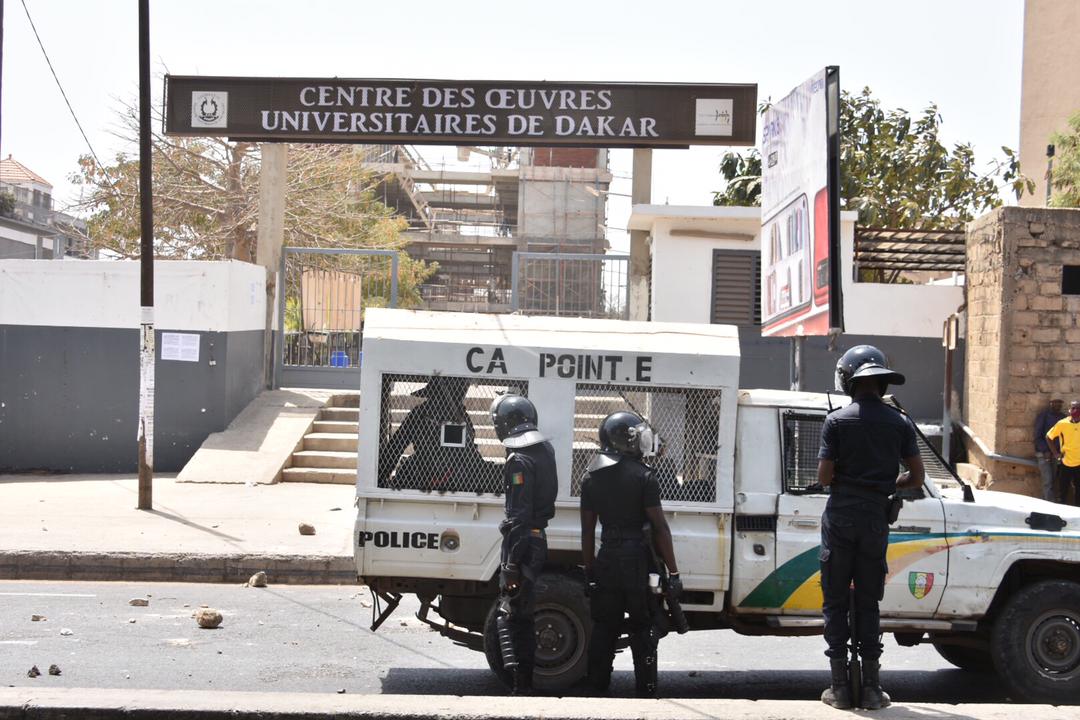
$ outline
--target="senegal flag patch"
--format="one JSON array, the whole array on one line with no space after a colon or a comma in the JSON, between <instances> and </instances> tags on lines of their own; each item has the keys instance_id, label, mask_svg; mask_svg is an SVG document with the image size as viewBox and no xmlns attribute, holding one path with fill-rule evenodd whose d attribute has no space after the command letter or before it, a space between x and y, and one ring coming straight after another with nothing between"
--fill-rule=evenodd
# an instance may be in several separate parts
<instances>
[{"instance_id":1,"label":"senegal flag patch","mask_svg":"<svg viewBox=\"0 0 1080 720\"><path fill-rule=\"evenodd\" d=\"M523 472L515 472L511 477L511 485L523 485L525 480Z\"/></svg>"}]
</instances>

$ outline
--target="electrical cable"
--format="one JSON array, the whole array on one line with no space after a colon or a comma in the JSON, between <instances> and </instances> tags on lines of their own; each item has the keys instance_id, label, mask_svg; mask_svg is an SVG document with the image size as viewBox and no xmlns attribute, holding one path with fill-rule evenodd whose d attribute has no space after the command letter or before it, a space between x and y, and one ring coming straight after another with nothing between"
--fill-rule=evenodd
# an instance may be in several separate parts
<instances>
[{"instance_id":1,"label":"electrical cable","mask_svg":"<svg viewBox=\"0 0 1080 720\"><path fill-rule=\"evenodd\" d=\"M46 61L48 67L53 77L69 111L92 156L114 192L117 192L116 185L95 151L76 114L64 90L36 28L31 16L25 0L20 0L34 35Z\"/></svg>"}]
</instances>

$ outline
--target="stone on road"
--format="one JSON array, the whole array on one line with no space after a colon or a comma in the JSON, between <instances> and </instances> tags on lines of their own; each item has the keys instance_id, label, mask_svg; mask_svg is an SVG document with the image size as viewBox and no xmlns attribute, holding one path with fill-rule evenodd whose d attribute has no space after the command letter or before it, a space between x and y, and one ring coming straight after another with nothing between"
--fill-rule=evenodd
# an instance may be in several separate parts
<instances>
[{"instance_id":1,"label":"stone on road","mask_svg":"<svg viewBox=\"0 0 1080 720\"><path fill-rule=\"evenodd\" d=\"M223 618L222 614L216 610L211 608L199 608L195 614L195 619L200 628L207 629L213 629L217 628L221 625Z\"/></svg>"}]
</instances>

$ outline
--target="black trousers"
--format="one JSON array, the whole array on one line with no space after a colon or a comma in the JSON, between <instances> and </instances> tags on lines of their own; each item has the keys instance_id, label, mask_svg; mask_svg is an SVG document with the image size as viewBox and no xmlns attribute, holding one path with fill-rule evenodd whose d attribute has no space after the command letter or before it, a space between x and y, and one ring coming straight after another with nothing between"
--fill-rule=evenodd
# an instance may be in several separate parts
<instances>
[{"instance_id":1,"label":"black trousers","mask_svg":"<svg viewBox=\"0 0 1080 720\"><path fill-rule=\"evenodd\" d=\"M1080 506L1080 466L1073 467L1062 464L1058 466L1058 490L1061 504L1070 504L1076 506ZM1070 503L1070 487L1072 494L1072 498Z\"/></svg>"},{"instance_id":2,"label":"black trousers","mask_svg":"<svg viewBox=\"0 0 1080 720\"><path fill-rule=\"evenodd\" d=\"M594 625L588 652L588 674L590 684L598 691L605 691L609 687L617 641L625 625L630 636L635 672L637 696L652 697L656 694L657 676L656 659L657 635L653 622L654 599L648 588L648 575L650 568L648 551L641 541L624 541L617 544L602 544L594 565L594 571L597 587L590 596L590 611Z\"/></svg>"},{"instance_id":3,"label":"black trousers","mask_svg":"<svg viewBox=\"0 0 1080 720\"><path fill-rule=\"evenodd\" d=\"M519 565L521 572L521 579L517 589L508 595L509 614L507 619L511 627L515 654L519 663L518 674L530 675L535 665L536 644L534 624L534 614L536 598L536 584L547 556L547 542L545 537L532 535L526 540L527 550ZM503 557L504 563L509 549L505 547L507 541L504 537Z\"/></svg>"},{"instance_id":4,"label":"black trousers","mask_svg":"<svg viewBox=\"0 0 1080 720\"><path fill-rule=\"evenodd\" d=\"M885 506L869 501L843 507L835 507L831 498L822 517L821 542L819 555L823 596L824 634L828 647L825 655L836 659L848 657L850 589L854 584L857 639L860 647L860 654L864 660L874 660L881 656L879 602L882 598L887 571L888 525Z\"/></svg>"}]
</instances>

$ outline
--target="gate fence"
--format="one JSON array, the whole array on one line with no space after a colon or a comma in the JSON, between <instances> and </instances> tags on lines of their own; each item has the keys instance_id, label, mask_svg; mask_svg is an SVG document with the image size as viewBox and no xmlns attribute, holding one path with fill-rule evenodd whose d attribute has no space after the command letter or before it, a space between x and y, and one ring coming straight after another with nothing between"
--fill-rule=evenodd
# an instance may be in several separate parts
<instances>
[{"instance_id":1,"label":"gate fence","mask_svg":"<svg viewBox=\"0 0 1080 720\"><path fill-rule=\"evenodd\" d=\"M516 252L513 257L511 303L512 311L530 314L595 318L629 319L629 256L623 255L567 253Z\"/></svg>"},{"instance_id":2,"label":"gate fence","mask_svg":"<svg viewBox=\"0 0 1080 720\"><path fill-rule=\"evenodd\" d=\"M281 259L278 315L276 387L358 388L364 310L368 307L396 307L398 297L398 256L396 251L340 248L310 248L284 247Z\"/></svg>"}]
</instances>

